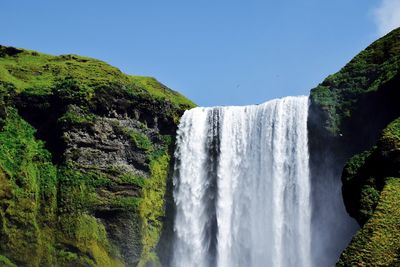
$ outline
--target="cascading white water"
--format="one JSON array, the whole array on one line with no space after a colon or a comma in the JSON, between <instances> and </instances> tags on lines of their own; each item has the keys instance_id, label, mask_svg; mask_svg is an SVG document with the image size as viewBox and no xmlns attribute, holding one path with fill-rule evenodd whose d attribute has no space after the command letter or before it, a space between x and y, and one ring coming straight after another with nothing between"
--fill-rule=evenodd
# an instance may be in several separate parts
<instances>
[{"instance_id":1,"label":"cascading white water","mask_svg":"<svg viewBox=\"0 0 400 267\"><path fill-rule=\"evenodd\" d=\"M287 97L282 99L273 100L260 105L236 107L195 108L185 112L179 125L175 155L176 160L174 176L174 198L176 205L174 252L172 266L183 267L206 267L265 266L284 267L288 266L305 267L311 266L310 244L311 240L310 224L311 220L309 162L307 131L308 97Z\"/></svg>"}]
</instances>

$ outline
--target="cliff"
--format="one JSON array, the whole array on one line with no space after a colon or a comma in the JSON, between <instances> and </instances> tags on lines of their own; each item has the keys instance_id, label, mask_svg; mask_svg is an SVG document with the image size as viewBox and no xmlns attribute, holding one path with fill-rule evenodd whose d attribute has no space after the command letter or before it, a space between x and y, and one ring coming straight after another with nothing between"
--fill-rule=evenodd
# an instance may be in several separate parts
<instances>
[{"instance_id":1,"label":"cliff","mask_svg":"<svg viewBox=\"0 0 400 267\"><path fill-rule=\"evenodd\" d=\"M397 266L400 255L399 222L398 207L400 203L399 192L399 170L400 108L398 102L400 95L400 29L397 29L372 44L353 59L339 72L330 76L317 87L311 90L311 101L309 122L311 158L313 179L323 179L323 168L331 167L336 176L342 174L342 191L347 212L356 219L361 227L339 259L337 266Z\"/></svg>"},{"instance_id":2,"label":"cliff","mask_svg":"<svg viewBox=\"0 0 400 267\"><path fill-rule=\"evenodd\" d=\"M167 219L171 197L171 182L169 178L176 127L180 117L185 110L194 106L192 102L150 77L130 76L99 60L73 55L54 56L0 45L0 266L156 266L160 264L159 256L168 257L171 220ZM395 266L400 264L399 206L400 178L400 89L400 28L369 46L337 73L330 76L311 91L308 123L314 210L313 223L320 221L332 234L324 234L324 228L317 227L321 240L313 240L313 258L320 266L330 265L323 258L330 253L339 254L329 243L344 242L341 234L348 225L339 226L336 222L341 215L332 212L340 208L341 203L330 203L329 208L318 205L328 198L337 199L335 190L341 189L348 214L355 218L361 228L341 255L336 266ZM167 242L158 242L163 234ZM337 180L342 175L343 188Z\"/></svg>"},{"instance_id":3,"label":"cliff","mask_svg":"<svg viewBox=\"0 0 400 267\"><path fill-rule=\"evenodd\" d=\"M150 77L130 76L99 60L73 55L53 56L16 48L0 46L0 266L144 266L150 263L157 266L158 258L155 252L165 219L166 191L177 123L183 111L194 106L192 102Z\"/></svg>"}]
</instances>

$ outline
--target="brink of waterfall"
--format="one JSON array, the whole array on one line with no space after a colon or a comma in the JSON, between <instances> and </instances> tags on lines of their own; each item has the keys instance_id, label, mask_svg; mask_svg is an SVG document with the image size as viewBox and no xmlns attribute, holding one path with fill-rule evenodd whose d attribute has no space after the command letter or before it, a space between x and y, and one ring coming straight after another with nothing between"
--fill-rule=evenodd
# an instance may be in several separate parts
<instances>
[{"instance_id":1,"label":"brink of waterfall","mask_svg":"<svg viewBox=\"0 0 400 267\"><path fill-rule=\"evenodd\" d=\"M176 210L174 230L174 251L172 266L186 267L190 266L205 267L266 266L283 267L290 266L307 267L311 266L311 213L309 159L307 130L308 98L302 96L277 99L259 105L234 107L195 108L185 112L179 125L175 155L176 160L173 179Z\"/></svg>"}]
</instances>

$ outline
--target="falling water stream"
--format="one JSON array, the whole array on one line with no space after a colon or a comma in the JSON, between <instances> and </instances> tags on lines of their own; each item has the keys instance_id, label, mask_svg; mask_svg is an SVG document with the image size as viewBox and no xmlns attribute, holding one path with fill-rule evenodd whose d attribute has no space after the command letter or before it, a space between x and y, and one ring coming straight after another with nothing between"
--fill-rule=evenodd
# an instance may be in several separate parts
<instances>
[{"instance_id":1,"label":"falling water stream","mask_svg":"<svg viewBox=\"0 0 400 267\"><path fill-rule=\"evenodd\" d=\"M307 267L311 266L311 217L309 160L307 128L308 98L301 96L284 98L270 101L260 105L233 107L195 108L185 112L179 125L175 155L176 161L174 173L174 198L176 206L176 213L174 229L174 251L172 266L181 267L230 267L241 266Z\"/></svg>"}]
</instances>

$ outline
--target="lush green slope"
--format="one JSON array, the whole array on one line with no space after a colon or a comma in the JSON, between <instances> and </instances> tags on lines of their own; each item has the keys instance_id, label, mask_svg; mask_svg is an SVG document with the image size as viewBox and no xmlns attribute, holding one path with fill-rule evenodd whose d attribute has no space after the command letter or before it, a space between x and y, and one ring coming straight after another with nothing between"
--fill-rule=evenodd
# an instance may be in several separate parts
<instances>
[{"instance_id":1,"label":"lush green slope","mask_svg":"<svg viewBox=\"0 0 400 267\"><path fill-rule=\"evenodd\" d=\"M192 102L158 82L153 78L127 75L102 61L73 55L51 56L31 51L0 46L0 241L0 266L144 266L149 264L158 265L158 259L155 250L160 237L165 216L165 196L176 124L183 111L194 106Z\"/></svg>"},{"instance_id":2,"label":"lush green slope","mask_svg":"<svg viewBox=\"0 0 400 267\"><path fill-rule=\"evenodd\" d=\"M386 178L389 177L400 177L400 117L388 125L382 132L376 146L366 152L353 156L346 165L343 174L343 193L346 207L350 215L356 218L362 227L353 239L349 246L343 253L338 264L340 266L394 266L400 263L400 215L399 211L400 197L400 178Z\"/></svg>"},{"instance_id":3,"label":"lush green slope","mask_svg":"<svg viewBox=\"0 0 400 267\"><path fill-rule=\"evenodd\" d=\"M329 76L319 85L315 88L311 90L311 98L314 104L318 105L325 113L325 127L331 132L336 135L340 133L347 134L348 120L354 120L363 107L361 106L369 104L364 102L370 97L376 97L379 90L389 91L385 86L389 84L394 80L398 81L400 66L400 29L397 29L372 44L354 58L341 70L337 73Z\"/></svg>"},{"instance_id":4,"label":"lush green slope","mask_svg":"<svg viewBox=\"0 0 400 267\"><path fill-rule=\"evenodd\" d=\"M337 265L338 266L400 266L400 260L399 254L400 250L400 208L398 204L400 201L400 178L386 178L384 187L379 196L379 202L372 216L363 227L354 237L348 248L344 251Z\"/></svg>"},{"instance_id":5,"label":"lush green slope","mask_svg":"<svg viewBox=\"0 0 400 267\"><path fill-rule=\"evenodd\" d=\"M121 87L128 91L140 96L169 101L175 105L185 107L194 106L192 102L180 94L159 83L156 79L149 77L127 75L123 73L118 69L102 61L86 57L74 55L68 55L54 56L40 53L33 51L0 46L0 81L4 84L12 84L15 88L17 92L27 91L36 94L50 94L56 84L68 77L73 77L80 86L82 86L82 90L87 91L88 97L98 88L113 86Z\"/></svg>"}]
</instances>

